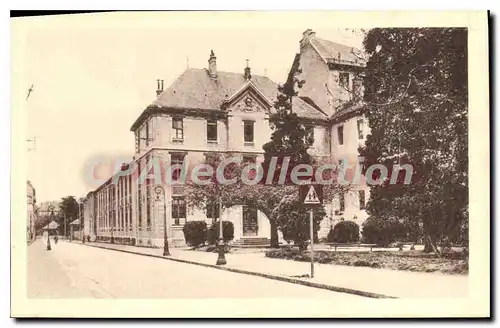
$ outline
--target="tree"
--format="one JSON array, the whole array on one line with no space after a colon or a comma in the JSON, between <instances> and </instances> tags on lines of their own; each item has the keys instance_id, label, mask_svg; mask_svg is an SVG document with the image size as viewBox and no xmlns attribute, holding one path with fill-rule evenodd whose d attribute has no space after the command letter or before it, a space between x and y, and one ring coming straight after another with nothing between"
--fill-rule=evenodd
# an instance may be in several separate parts
<instances>
[{"instance_id":1,"label":"tree","mask_svg":"<svg viewBox=\"0 0 500 328\"><path fill-rule=\"evenodd\" d=\"M70 227L69 223L78 218L79 212L79 207L77 202L74 196L67 196L62 199L59 205L60 211L56 219L59 226L61 232L62 230L64 235L68 235L70 231Z\"/></svg>"},{"instance_id":2,"label":"tree","mask_svg":"<svg viewBox=\"0 0 500 328\"><path fill-rule=\"evenodd\" d=\"M412 164L414 174L410 184L402 184L404 171L400 172L396 184L390 184L391 175L382 184L371 186L371 199L366 207L371 216L384 219L416 220L422 223L426 245L425 250L438 252L436 245L438 238L450 234L468 215L468 204L467 93L467 30L462 28L422 28L400 29L370 29L364 40L364 47L369 57L366 71L364 100L367 105L366 114L371 131L360 153L365 159L365 168L376 163L385 165L390 173L395 165Z\"/></svg>"},{"instance_id":3,"label":"tree","mask_svg":"<svg viewBox=\"0 0 500 328\"><path fill-rule=\"evenodd\" d=\"M327 238L328 242L341 243L351 243L359 241L359 226L353 221L341 221L333 227L328 234Z\"/></svg>"},{"instance_id":4,"label":"tree","mask_svg":"<svg viewBox=\"0 0 500 328\"><path fill-rule=\"evenodd\" d=\"M307 247L307 241L311 239L310 232L310 228L309 209L303 206L303 204L299 201L297 192L293 194L284 196L278 206L274 210L273 215L278 225L283 233L283 238L289 242L293 241L294 245L298 246L300 250L305 250ZM313 231L316 232L320 229L320 223L326 215L326 213L322 205L313 209ZM313 237L317 241L317 235L313 235Z\"/></svg>"},{"instance_id":5,"label":"tree","mask_svg":"<svg viewBox=\"0 0 500 328\"><path fill-rule=\"evenodd\" d=\"M396 218L380 218L370 217L362 224L362 234L364 242L370 244L375 244L386 247L391 243L395 241L400 240L404 238L406 234L406 230L402 222Z\"/></svg>"},{"instance_id":6,"label":"tree","mask_svg":"<svg viewBox=\"0 0 500 328\"><path fill-rule=\"evenodd\" d=\"M299 80L298 75L302 72L295 63L290 72L286 83L278 88L279 92L274 107L276 111L270 118L271 126L273 130L270 141L263 145L264 155L263 167L266 177L270 169L271 160L276 157L276 166L273 184L277 184L281 170L284 164L284 159L289 157L289 168L293 167L300 164L312 164L312 159L307 150L311 144L311 140L307 139L308 132L296 114L292 110L292 106L293 98L298 94L295 90L295 85L301 88L305 81ZM275 217L270 216L271 238L271 247L275 248L279 248L278 233L278 222ZM279 197L273 198L273 210L279 205L284 194ZM292 170L288 169L284 185L291 185L289 173Z\"/></svg>"}]
</instances>

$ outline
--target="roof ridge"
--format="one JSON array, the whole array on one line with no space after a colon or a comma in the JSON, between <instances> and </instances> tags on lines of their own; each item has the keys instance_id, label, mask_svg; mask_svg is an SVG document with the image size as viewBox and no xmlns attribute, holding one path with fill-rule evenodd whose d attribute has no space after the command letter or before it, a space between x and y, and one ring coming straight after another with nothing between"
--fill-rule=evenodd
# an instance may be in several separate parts
<instances>
[{"instance_id":1,"label":"roof ridge","mask_svg":"<svg viewBox=\"0 0 500 328\"><path fill-rule=\"evenodd\" d=\"M191 70L202 71L208 71L208 69L207 68L203 68L189 67L191 68L187 68L181 75L185 73L184 72ZM240 75L244 75L244 73L233 72L229 71L223 71L217 70L217 73L229 74ZM252 77L256 77L269 79L271 81L277 84L278 83L264 75L254 74L252 72Z\"/></svg>"},{"instance_id":2,"label":"roof ridge","mask_svg":"<svg viewBox=\"0 0 500 328\"><path fill-rule=\"evenodd\" d=\"M317 37L316 36L315 40L324 41L335 44L346 47L347 48L352 48L358 50L362 50L357 47L356 47L346 44L330 40Z\"/></svg>"}]
</instances>

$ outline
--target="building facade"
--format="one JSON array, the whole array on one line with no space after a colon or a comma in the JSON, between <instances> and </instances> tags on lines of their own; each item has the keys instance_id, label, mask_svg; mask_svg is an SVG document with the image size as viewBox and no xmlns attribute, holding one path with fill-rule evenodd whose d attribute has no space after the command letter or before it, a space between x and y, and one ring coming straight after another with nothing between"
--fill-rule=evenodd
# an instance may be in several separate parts
<instances>
[{"instance_id":1,"label":"building facade","mask_svg":"<svg viewBox=\"0 0 500 328\"><path fill-rule=\"evenodd\" d=\"M299 97L306 97L310 99L328 115L328 129L329 137L327 141L330 154L336 162L341 161L345 167L355 168L359 160L358 148L363 145L370 130L366 119L363 114L364 106L362 99L364 90L362 79L366 63L360 51L351 47L317 37L315 32L309 29L303 33L300 43L300 49L298 65L302 71L300 78L306 81L299 91ZM326 236L330 228L342 220L350 220L356 222L360 227L367 218L365 207L370 195L368 186L363 183L364 179L360 179L360 182L351 184L346 192L339 194L326 209L329 217L322 221L319 236Z\"/></svg>"},{"instance_id":2,"label":"building facade","mask_svg":"<svg viewBox=\"0 0 500 328\"><path fill-rule=\"evenodd\" d=\"M134 161L123 165L122 170L86 197L84 215L86 233L94 240L108 241L146 246L162 246L165 227L172 245L184 245L182 227L189 220L204 220L210 225L214 220L212 206L207 206L206 210L194 210L186 207L185 192L183 186L161 183L162 192L158 193L155 185L138 183L137 176L123 174L134 164L138 175L151 170L151 159L155 158L166 164L182 164L187 162L191 165L204 162L211 156L225 155L240 156L243 162L259 163L263 161L263 145L271 139L272 127L269 121L277 95L278 85L267 77L252 74L249 66L243 68L241 73L217 71L217 56L211 51L206 69L187 69L167 89L163 90L163 81L157 80L156 100L142 112L130 128L135 136L135 152ZM292 109L310 130L314 141L310 149L311 154L351 160L357 160L357 147L364 139L368 131L361 112L362 106L360 102L362 90L359 84L363 64L348 55L347 47L316 38L313 31L307 30L300 42L300 53L295 56L293 66L300 66L305 84L293 101ZM246 206L235 206L222 211L222 219L233 222L235 241L254 239L264 240L270 238L270 227L268 218L257 209ZM324 237L335 222L343 219L356 221L359 225L365 218L364 205L369 196L365 187L358 186L327 206L328 218L323 221L319 236Z\"/></svg>"}]
</instances>

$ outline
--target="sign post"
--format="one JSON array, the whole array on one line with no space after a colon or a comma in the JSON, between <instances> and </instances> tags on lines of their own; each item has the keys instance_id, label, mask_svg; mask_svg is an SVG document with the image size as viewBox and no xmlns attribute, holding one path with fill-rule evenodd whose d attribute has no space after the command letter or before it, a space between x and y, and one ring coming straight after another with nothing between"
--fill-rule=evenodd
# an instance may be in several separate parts
<instances>
[{"instance_id":1,"label":"sign post","mask_svg":"<svg viewBox=\"0 0 500 328\"><path fill-rule=\"evenodd\" d=\"M313 211L315 207L322 206L323 198L322 185L312 184L308 185L301 185L299 191L299 196L301 201L305 206L311 208L309 209L310 243L311 270L310 278L314 278L314 216Z\"/></svg>"},{"instance_id":2,"label":"sign post","mask_svg":"<svg viewBox=\"0 0 500 328\"><path fill-rule=\"evenodd\" d=\"M310 249L311 255L310 253L311 259L311 278L315 277L314 276L314 238L313 223L314 225L313 216L313 210L311 207L310 212Z\"/></svg>"}]
</instances>

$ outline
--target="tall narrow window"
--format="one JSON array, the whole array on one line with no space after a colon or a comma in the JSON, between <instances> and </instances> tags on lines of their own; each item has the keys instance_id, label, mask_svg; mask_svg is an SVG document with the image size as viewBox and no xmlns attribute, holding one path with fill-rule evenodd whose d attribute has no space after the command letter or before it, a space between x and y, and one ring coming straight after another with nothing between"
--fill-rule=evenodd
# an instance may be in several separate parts
<instances>
[{"instance_id":1,"label":"tall narrow window","mask_svg":"<svg viewBox=\"0 0 500 328\"><path fill-rule=\"evenodd\" d=\"M207 120L207 141L210 142L214 143L217 142L217 121L215 120Z\"/></svg>"},{"instance_id":2,"label":"tall narrow window","mask_svg":"<svg viewBox=\"0 0 500 328\"><path fill-rule=\"evenodd\" d=\"M342 191L339 196L339 209L341 212L345 211L345 195Z\"/></svg>"},{"instance_id":3,"label":"tall narrow window","mask_svg":"<svg viewBox=\"0 0 500 328\"><path fill-rule=\"evenodd\" d=\"M173 136L174 140L181 141L183 140L183 119L179 117L173 117L172 120Z\"/></svg>"},{"instance_id":4,"label":"tall narrow window","mask_svg":"<svg viewBox=\"0 0 500 328\"><path fill-rule=\"evenodd\" d=\"M145 139L145 143L146 147L149 146L150 136L150 120L148 120L145 125L145 135L146 133Z\"/></svg>"},{"instance_id":5,"label":"tall narrow window","mask_svg":"<svg viewBox=\"0 0 500 328\"><path fill-rule=\"evenodd\" d=\"M180 179L182 170L183 169L179 168L174 168L174 165L176 165L176 167L180 166L178 165L182 166L184 161L184 155L180 154L172 154L171 157L171 163L172 171L171 169L172 175L172 181L177 181Z\"/></svg>"},{"instance_id":6,"label":"tall narrow window","mask_svg":"<svg viewBox=\"0 0 500 328\"><path fill-rule=\"evenodd\" d=\"M142 225L142 184L140 179L138 179L137 194L137 209L138 207L137 216L137 220L139 229L141 229ZM138 167L138 175L140 178L141 172L141 160L137 161Z\"/></svg>"},{"instance_id":7,"label":"tall narrow window","mask_svg":"<svg viewBox=\"0 0 500 328\"><path fill-rule=\"evenodd\" d=\"M146 213L147 225L147 229L150 230L151 228L151 185L148 183L146 186ZM148 156L147 161L147 163L151 163L151 156Z\"/></svg>"},{"instance_id":8,"label":"tall narrow window","mask_svg":"<svg viewBox=\"0 0 500 328\"><path fill-rule=\"evenodd\" d=\"M132 177L133 176L129 175L128 180L129 180L128 184L129 188L129 192L128 196L129 200L129 230L132 230Z\"/></svg>"},{"instance_id":9,"label":"tall narrow window","mask_svg":"<svg viewBox=\"0 0 500 328\"><path fill-rule=\"evenodd\" d=\"M357 122L358 135L358 139L362 140L364 137L364 133L363 129L364 123L363 119L359 119Z\"/></svg>"},{"instance_id":10,"label":"tall narrow window","mask_svg":"<svg viewBox=\"0 0 500 328\"><path fill-rule=\"evenodd\" d=\"M366 205L365 195L365 191L363 190L359 190L359 198L360 210L365 209Z\"/></svg>"},{"instance_id":11,"label":"tall narrow window","mask_svg":"<svg viewBox=\"0 0 500 328\"><path fill-rule=\"evenodd\" d=\"M180 219L185 219L186 217L186 206L185 197L181 196L174 196L172 200L172 217L174 220L174 224L176 225L180 225Z\"/></svg>"},{"instance_id":12,"label":"tall narrow window","mask_svg":"<svg viewBox=\"0 0 500 328\"><path fill-rule=\"evenodd\" d=\"M338 126L337 129L338 143L339 145L343 145L344 143L344 127L342 126Z\"/></svg>"},{"instance_id":13,"label":"tall narrow window","mask_svg":"<svg viewBox=\"0 0 500 328\"><path fill-rule=\"evenodd\" d=\"M122 232L125 224L125 197L124 193L125 181L126 181L123 177L121 180L121 193L120 191L121 199L121 225L120 227Z\"/></svg>"},{"instance_id":14,"label":"tall narrow window","mask_svg":"<svg viewBox=\"0 0 500 328\"><path fill-rule=\"evenodd\" d=\"M135 149L136 153L139 153L140 151L140 135L138 130L136 130L135 133Z\"/></svg>"},{"instance_id":15,"label":"tall narrow window","mask_svg":"<svg viewBox=\"0 0 500 328\"><path fill-rule=\"evenodd\" d=\"M245 143L253 143L254 141L254 122L252 121L244 121L244 139Z\"/></svg>"}]
</instances>

